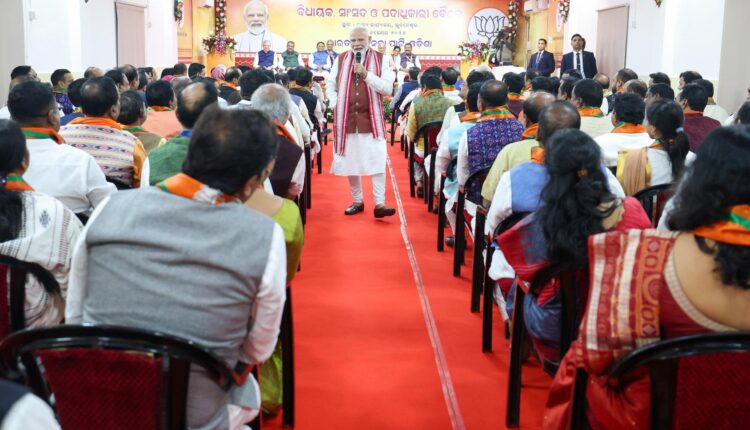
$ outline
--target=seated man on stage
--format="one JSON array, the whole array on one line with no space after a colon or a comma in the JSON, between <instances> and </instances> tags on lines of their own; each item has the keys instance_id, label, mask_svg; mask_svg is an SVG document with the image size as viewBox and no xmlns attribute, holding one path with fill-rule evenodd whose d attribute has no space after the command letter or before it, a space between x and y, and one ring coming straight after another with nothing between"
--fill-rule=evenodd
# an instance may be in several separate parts
<instances>
[{"instance_id":1,"label":"seated man on stage","mask_svg":"<svg viewBox=\"0 0 750 430\"><path fill-rule=\"evenodd\" d=\"M412 51L412 46L409 42L404 45L404 51L400 57L399 71L397 75L398 84L400 85L403 84L405 77L408 73L408 70L412 67L416 67L421 69L421 65L418 58Z\"/></svg>"},{"instance_id":2,"label":"seated man on stage","mask_svg":"<svg viewBox=\"0 0 750 430\"><path fill-rule=\"evenodd\" d=\"M316 50L310 57L309 64L315 76L320 76L327 77L332 67L333 60L329 54L325 49L325 45L322 41L317 43Z\"/></svg>"},{"instance_id":3,"label":"seated man on stage","mask_svg":"<svg viewBox=\"0 0 750 430\"><path fill-rule=\"evenodd\" d=\"M286 50L279 55L280 57L281 67L285 70L305 65L303 60L301 54L295 50L295 42L288 41Z\"/></svg>"},{"instance_id":4,"label":"seated man on stage","mask_svg":"<svg viewBox=\"0 0 750 430\"><path fill-rule=\"evenodd\" d=\"M271 70L276 71L281 69L280 60L278 56L271 48L271 42L268 40L264 40L262 46L262 50L258 51L255 58L255 63L256 68L260 68L266 70Z\"/></svg>"}]
</instances>

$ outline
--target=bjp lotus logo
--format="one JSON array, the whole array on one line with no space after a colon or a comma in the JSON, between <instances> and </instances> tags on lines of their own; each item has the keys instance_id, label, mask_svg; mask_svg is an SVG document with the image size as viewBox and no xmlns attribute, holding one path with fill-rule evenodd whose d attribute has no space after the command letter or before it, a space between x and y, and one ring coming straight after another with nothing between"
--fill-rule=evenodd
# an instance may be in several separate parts
<instances>
[{"instance_id":1,"label":"bjp lotus logo","mask_svg":"<svg viewBox=\"0 0 750 430\"><path fill-rule=\"evenodd\" d=\"M468 34L469 40L487 43L491 45L494 41L499 31L506 26L508 20L505 14L500 10L493 8L484 8L475 13L469 22Z\"/></svg>"}]
</instances>

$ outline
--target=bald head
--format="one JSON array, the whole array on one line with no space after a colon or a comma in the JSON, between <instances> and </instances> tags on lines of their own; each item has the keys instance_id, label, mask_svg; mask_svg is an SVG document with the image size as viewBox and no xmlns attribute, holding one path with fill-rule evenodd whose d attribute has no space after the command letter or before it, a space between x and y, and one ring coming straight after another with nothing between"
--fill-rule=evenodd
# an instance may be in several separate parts
<instances>
[{"instance_id":1,"label":"bald head","mask_svg":"<svg viewBox=\"0 0 750 430\"><path fill-rule=\"evenodd\" d=\"M524 115L527 123L526 126L538 123L541 111L547 106L551 104L556 100L554 95L544 91L532 93L524 103L523 108Z\"/></svg>"},{"instance_id":2,"label":"bald head","mask_svg":"<svg viewBox=\"0 0 750 430\"><path fill-rule=\"evenodd\" d=\"M539 118L539 125L538 140L542 145L557 131L563 129L580 129L580 115L574 105L567 101L557 100L542 109Z\"/></svg>"},{"instance_id":3,"label":"bald head","mask_svg":"<svg viewBox=\"0 0 750 430\"><path fill-rule=\"evenodd\" d=\"M261 111L265 113L273 120L283 124L289 119L290 113L290 108L291 100L289 94L285 88L277 84L267 84L261 86L258 90L254 92L251 101L253 108Z\"/></svg>"},{"instance_id":4,"label":"bald head","mask_svg":"<svg viewBox=\"0 0 750 430\"><path fill-rule=\"evenodd\" d=\"M88 79L91 78L99 77L104 76L104 72L101 68L92 66L87 68L84 73L84 78Z\"/></svg>"},{"instance_id":5,"label":"bald head","mask_svg":"<svg viewBox=\"0 0 750 430\"><path fill-rule=\"evenodd\" d=\"M507 103L508 90L506 84L494 79L483 82L480 90L479 101L479 106L480 110L484 110L498 107L506 105Z\"/></svg>"},{"instance_id":6,"label":"bald head","mask_svg":"<svg viewBox=\"0 0 750 430\"><path fill-rule=\"evenodd\" d=\"M632 93L637 94L643 98L645 98L648 90L648 87L646 83L638 79L634 79L626 82L623 87L623 91L627 93Z\"/></svg>"},{"instance_id":7,"label":"bald head","mask_svg":"<svg viewBox=\"0 0 750 430\"><path fill-rule=\"evenodd\" d=\"M185 129L192 129L202 112L208 107L216 103L218 99L218 92L213 84L201 81L186 86L177 96L177 107L176 114L179 121Z\"/></svg>"},{"instance_id":8,"label":"bald head","mask_svg":"<svg viewBox=\"0 0 750 430\"><path fill-rule=\"evenodd\" d=\"M593 79L598 83L599 83L603 90L605 90L609 89L610 85L610 81L609 77L605 74L601 73L599 73L595 75Z\"/></svg>"}]
</instances>

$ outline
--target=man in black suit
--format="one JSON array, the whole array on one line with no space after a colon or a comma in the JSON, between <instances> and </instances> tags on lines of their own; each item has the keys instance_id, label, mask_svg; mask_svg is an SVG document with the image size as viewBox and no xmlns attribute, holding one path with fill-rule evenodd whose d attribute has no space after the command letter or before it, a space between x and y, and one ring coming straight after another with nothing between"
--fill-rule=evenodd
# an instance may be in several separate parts
<instances>
[{"instance_id":1,"label":"man in black suit","mask_svg":"<svg viewBox=\"0 0 750 430\"><path fill-rule=\"evenodd\" d=\"M586 51L583 50L584 40L580 34L574 34L571 40L571 44L573 51L562 56L561 73L573 69L580 71L584 78L593 78L598 72L595 56L592 52Z\"/></svg>"},{"instance_id":2,"label":"man in black suit","mask_svg":"<svg viewBox=\"0 0 750 430\"><path fill-rule=\"evenodd\" d=\"M555 64L554 55L546 50L547 43L547 39L540 38L538 41L538 52L532 55L528 65L527 69L533 69L538 71L539 75L549 77L555 68Z\"/></svg>"}]
</instances>

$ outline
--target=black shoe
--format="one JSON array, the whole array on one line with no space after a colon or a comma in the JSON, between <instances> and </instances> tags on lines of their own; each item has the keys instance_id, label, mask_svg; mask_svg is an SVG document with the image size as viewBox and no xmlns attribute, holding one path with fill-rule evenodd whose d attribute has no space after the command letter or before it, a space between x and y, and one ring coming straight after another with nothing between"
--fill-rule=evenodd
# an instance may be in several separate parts
<instances>
[{"instance_id":1,"label":"black shoe","mask_svg":"<svg viewBox=\"0 0 750 430\"><path fill-rule=\"evenodd\" d=\"M419 198L424 198L424 191L422 187L418 187L416 190L416 196Z\"/></svg>"},{"instance_id":2,"label":"black shoe","mask_svg":"<svg viewBox=\"0 0 750 430\"><path fill-rule=\"evenodd\" d=\"M379 205L381 206L376 206L374 210L374 217L377 218L382 218L395 215L396 210L393 208L388 207L384 205Z\"/></svg>"},{"instance_id":3,"label":"black shoe","mask_svg":"<svg viewBox=\"0 0 750 430\"><path fill-rule=\"evenodd\" d=\"M362 203L354 203L344 211L345 215L354 215L356 214L364 211L364 204Z\"/></svg>"},{"instance_id":4,"label":"black shoe","mask_svg":"<svg viewBox=\"0 0 750 430\"><path fill-rule=\"evenodd\" d=\"M452 248L455 246L455 237L453 236L447 236L445 239L445 245Z\"/></svg>"}]
</instances>

